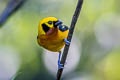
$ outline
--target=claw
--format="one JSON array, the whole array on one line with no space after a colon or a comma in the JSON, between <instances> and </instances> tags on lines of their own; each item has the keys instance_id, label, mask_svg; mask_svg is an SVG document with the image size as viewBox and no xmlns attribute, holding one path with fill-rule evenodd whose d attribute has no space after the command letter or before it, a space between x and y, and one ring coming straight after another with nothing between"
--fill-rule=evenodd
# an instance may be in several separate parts
<instances>
[{"instance_id":1,"label":"claw","mask_svg":"<svg viewBox=\"0 0 120 80\"><path fill-rule=\"evenodd\" d=\"M64 40L67 45L70 45L70 42L65 38Z\"/></svg>"},{"instance_id":2,"label":"claw","mask_svg":"<svg viewBox=\"0 0 120 80\"><path fill-rule=\"evenodd\" d=\"M64 67L62 66L64 65L59 62L61 61L58 61L58 69L63 69Z\"/></svg>"},{"instance_id":3,"label":"claw","mask_svg":"<svg viewBox=\"0 0 120 80\"><path fill-rule=\"evenodd\" d=\"M58 69L63 69L64 67L62 66L64 65L60 63L61 59L60 61L61 57L61 50L59 53L58 64Z\"/></svg>"}]
</instances>

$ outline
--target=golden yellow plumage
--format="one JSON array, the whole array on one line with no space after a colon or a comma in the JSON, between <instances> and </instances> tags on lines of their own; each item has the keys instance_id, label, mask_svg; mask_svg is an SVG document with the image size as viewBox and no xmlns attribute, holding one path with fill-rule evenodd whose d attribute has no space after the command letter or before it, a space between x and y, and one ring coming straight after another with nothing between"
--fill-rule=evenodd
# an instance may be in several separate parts
<instances>
[{"instance_id":1,"label":"golden yellow plumage","mask_svg":"<svg viewBox=\"0 0 120 80\"><path fill-rule=\"evenodd\" d=\"M41 20L39 25L38 28L38 33L37 40L40 46L41 46L48 50L55 52L58 52L62 49L65 44L65 43L64 39L68 37L67 36L69 31L69 29L64 27L60 22L57 18L53 17L49 17L45 18ZM60 26L60 29L57 27ZM63 26L63 29L66 29L64 30L62 30L62 29Z\"/></svg>"}]
</instances>

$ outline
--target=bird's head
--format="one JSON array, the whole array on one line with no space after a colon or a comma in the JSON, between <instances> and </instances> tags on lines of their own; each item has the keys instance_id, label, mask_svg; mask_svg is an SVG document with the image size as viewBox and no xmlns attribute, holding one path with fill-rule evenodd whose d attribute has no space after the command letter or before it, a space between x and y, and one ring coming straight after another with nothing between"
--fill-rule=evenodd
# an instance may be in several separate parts
<instances>
[{"instance_id":1,"label":"bird's head","mask_svg":"<svg viewBox=\"0 0 120 80\"><path fill-rule=\"evenodd\" d=\"M54 29L56 29L58 25L61 25L63 23L61 21L54 17L48 17L46 18L45 18L41 20L40 19L40 23L38 27L38 34L41 35L46 35L47 34L48 35L54 31Z\"/></svg>"}]
</instances>

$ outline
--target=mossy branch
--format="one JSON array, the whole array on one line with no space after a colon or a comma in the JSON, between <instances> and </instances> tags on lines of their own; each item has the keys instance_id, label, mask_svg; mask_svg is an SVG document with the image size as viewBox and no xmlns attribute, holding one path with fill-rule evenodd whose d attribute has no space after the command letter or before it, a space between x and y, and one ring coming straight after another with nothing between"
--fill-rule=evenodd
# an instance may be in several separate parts
<instances>
[{"instance_id":1,"label":"mossy branch","mask_svg":"<svg viewBox=\"0 0 120 80\"><path fill-rule=\"evenodd\" d=\"M70 43L72 38L72 37L76 23L78 19L82 6L83 0L78 0L77 6L73 16L72 19L71 23L70 28L67 39ZM61 62L59 63L63 64L63 68L67 57L67 56L70 45L65 45L65 46L61 60ZM63 69L58 69L57 76L57 80L60 80L61 78L61 74L62 76Z\"/></svg>"}]
</instances>

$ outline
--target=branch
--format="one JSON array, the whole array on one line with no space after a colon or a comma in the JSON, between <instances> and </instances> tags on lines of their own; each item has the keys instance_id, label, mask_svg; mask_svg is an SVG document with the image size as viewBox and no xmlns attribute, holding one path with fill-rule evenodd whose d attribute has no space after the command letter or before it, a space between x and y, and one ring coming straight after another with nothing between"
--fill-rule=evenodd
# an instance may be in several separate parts
<instances>
[{"instance_id":1,"label":"branch","mask_svg":"<svg viewBox=\"0 0 120 80\"><path fill-rule=\"evenodd\" d=\"M10 16L18 9L20 8L25 1L26 0L10 0L10 3L9 1L7 6L0 17L0 28L2 26L9 17Z\"/></svg>"},{"instance_id":2,"label":"branch","mask_svg":"<svg viewBox=\"0 0 120 80\"><path fill-rule=\"evenodd\" d=\"M83 0L78 0L77 6L73 16L72 19L69 32L68 35L67 40L71 42L72 37L76 23L80 13L82 6ZM61 64L63 64L63 68L67 57L67 56L69 48L70 45L65 45L65 46L61 60ZM57 76L57 80L60 80L61 78L61 74L62 76L63 69L58 69Z\"/></svg>"}]
</instances>

